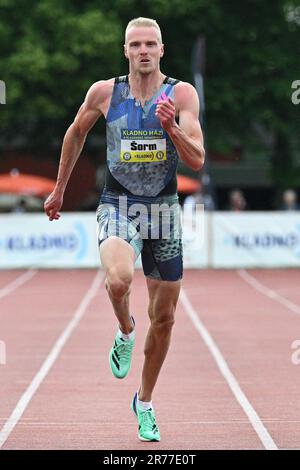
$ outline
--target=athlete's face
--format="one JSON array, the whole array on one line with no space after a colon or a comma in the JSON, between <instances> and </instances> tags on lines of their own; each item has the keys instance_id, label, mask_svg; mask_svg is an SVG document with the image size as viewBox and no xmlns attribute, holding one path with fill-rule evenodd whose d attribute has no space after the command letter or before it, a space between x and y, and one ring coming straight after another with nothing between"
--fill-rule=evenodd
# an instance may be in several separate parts
<instances>
[{"instance_id":1,"label":"athlete's face","mask_svg":"<svg viewBox=\"0 0 300 470\"><path fill-rule=\"evenodd\" d=\"M124 47L124 52L129 61L131 72L137 72L143 74L148 74L158 69L159 69L160 58L163 56L164 51L164 47L159 38L157 29L155 27L134 26L129 29Z\"/></svg>"}]
</instances>

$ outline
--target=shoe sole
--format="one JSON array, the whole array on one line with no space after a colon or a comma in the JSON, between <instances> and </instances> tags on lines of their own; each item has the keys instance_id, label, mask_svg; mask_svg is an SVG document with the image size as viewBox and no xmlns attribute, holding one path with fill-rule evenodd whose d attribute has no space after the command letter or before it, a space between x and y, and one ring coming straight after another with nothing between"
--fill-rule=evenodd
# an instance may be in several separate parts
<instances>
[{"instance_id":1,"label":"shoe sole","mask_svg":"<svg viewBox=\"0 0 300 470\"><path fill-rule=\"evenodd\" d=\"M146 442L158 442L161 440L159 439L146 439L141 436L138 434L138 437L141 441Z\"/></svg>"}]
</instances>

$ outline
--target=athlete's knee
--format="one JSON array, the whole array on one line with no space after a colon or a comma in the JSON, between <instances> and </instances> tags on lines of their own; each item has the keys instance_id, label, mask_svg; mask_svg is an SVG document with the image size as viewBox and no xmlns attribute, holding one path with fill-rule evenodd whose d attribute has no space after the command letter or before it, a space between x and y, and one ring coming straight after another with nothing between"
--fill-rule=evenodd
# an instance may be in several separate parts
<instances>
[{"instance_id":1,"label":"athlete's knee","mask_svg":"<svg viewBox=\"0 0 300 470\"><path fill-rule=\"evenodd\" d=\"M133 273L131 271L123 269L112 268L107 271L106 278L106 288L111 295L115 298L121 298L130 293L130 286L132 282L133 277Z\"/></svg>"},{"instance_id":2,"label":"athlete's knee","mask_svg":"<svg viewBox=\"0 0 300 470\"><path fill-rule=\"evenodd\" d=\"M171 310L164 312L166 313L161 314L157 317L152 318L151 324L153 329L158 333L165 334L169 333L172 329L175 323L174 309L169 309Z\"/></svg>"}]
</instances>

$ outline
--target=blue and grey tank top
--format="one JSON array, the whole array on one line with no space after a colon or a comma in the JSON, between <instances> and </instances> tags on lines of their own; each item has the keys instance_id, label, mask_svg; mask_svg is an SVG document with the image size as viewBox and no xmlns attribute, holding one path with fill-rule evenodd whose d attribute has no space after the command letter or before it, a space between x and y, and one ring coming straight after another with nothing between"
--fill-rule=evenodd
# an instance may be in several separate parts
<instances>
[{"instance_id":1,"label":"blue and grey tank top","mask_svg":"<svg viewBox=\"0 0 300 470\"><path fill-rule=\"evenodd\" d=\"M174 87L179 81L166 77L160 88L150 100L142 107L140 102L135 100L130 90L128 76L115 78L114 87L110 105L106 119L107 147L107 162L105 186L105 191L152 197L168 194L177 194L176 172L178 161L178 155L175 147L168 135L161 126L159 119L155 115L156 105L159 99L170 97L174 100Z\"/></svg>"}]
</instances>

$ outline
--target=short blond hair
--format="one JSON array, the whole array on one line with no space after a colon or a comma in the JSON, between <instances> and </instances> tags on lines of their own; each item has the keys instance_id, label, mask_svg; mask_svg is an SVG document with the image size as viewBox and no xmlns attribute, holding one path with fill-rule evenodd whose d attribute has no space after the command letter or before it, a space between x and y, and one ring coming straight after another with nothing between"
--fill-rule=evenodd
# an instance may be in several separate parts
<instances>
[{"instance_id":1,"label":"short blond hair","mask_svg":"<svg viewBox=\"0 0 300 470\"><path fill-rule=\"evenodd\" d=\"M125 45L127 41L127 35L130 28L134 26L149 27L155 27L157 30L158 34L158 38L161 44L162 44L162 36L160 28L156 20L149 18L141 17L137 17L139 18L132 19L128 24L125 31Z\"/></svg>"}]
</instances>

